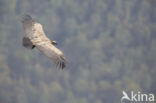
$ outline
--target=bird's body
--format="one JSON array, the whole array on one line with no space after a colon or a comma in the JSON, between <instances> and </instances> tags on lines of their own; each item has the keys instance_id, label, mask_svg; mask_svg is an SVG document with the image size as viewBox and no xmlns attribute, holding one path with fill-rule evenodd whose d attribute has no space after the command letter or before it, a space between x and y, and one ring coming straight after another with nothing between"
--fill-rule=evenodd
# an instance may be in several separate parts
<instances>
[{"instance_id":1,"label":"bird's body","mask_svg":"<svg viewBox=\"0 0 156 103\"><path fill-rule=\"evenodd\" d=\"M56 64L56 66L63 69L66 65L65 57L64 56L62 52L52 44L55 42L53 42L46 36L44 32L41 24L36 22L32 19L30 15L25 15L23 18L22 22L24 30L24 31L26 35L27 36L23 37L28 39L27 42L23 38L23 45L25 44L28 46L25 46L26 48L31 49L35 46L36 48L42 52L51 59L54 64ZM30 41L30 43L26 43L28 42Z\"/></svg>"}]
</instances>

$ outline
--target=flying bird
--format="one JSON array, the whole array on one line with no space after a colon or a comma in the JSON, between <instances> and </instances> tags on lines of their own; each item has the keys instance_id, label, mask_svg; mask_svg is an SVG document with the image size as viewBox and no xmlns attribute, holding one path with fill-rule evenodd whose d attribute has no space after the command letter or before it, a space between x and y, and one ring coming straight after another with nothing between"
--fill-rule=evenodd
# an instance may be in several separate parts
<instances>
[{"instance_id":1,"label":"flying bird","mask_svg":"<svg viewBox=\"0 0 156 103\"><path fill-rule=\"evenodd\" d=\"M52 60L52 63L56 65L56 67L62 69L66 67L66 60L62 52L57 48L54 46L57 44L56 41L52 41L46 36L44 32L41 24L35 21L34 20L30 15L26 14L22 16L21 21L22 24L24 29L25 35L25 37L23 37L23 46L28 49L32 50L32 49L36 48Z\"/></svg>"}]
</instances>

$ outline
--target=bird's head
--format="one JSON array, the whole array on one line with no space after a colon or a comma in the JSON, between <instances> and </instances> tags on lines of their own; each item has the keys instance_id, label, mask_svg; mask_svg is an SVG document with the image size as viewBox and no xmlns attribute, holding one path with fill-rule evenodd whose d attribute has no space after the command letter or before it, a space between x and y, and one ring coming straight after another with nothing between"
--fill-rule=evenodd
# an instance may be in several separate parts
<instances>
[{"instance_id":1,"label":"bird's head","mask_svg":"<svg viewBox=\"0 0 156 103\"><path fill-rule=\"evenodd\" d=\"M53 45L57 45L57 42L56 41L52 41L51 44Z\"/></svg>"}]
</instances>

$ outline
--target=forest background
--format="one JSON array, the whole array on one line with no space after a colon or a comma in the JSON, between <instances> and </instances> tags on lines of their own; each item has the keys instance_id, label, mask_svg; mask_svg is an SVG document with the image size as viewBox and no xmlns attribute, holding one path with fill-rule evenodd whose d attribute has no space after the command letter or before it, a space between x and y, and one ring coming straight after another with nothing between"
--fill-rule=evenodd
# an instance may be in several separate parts
<instances>
[{"instance_id":1,"label":"forest background","mask_svg":"<svg viewBox=\"0 0 156 103\"><path fill-rule=\"evenodd\" d=\"M0 0L0 103L119 103L122 96L122 90L126 91L129 95L130 91L145 93L151 93L156 94L156 0ZM20 20L21 15L26 13L30 14L37 21L41 23L47 36L52 40L56 40L58 43L57 47L63 51L67 60L67 67L63 70L57 70L50 60L36 49L32 50L33 51L28 50L22 46L22 39L25 34L24 33Z\"/></svg>"}]
</instances>

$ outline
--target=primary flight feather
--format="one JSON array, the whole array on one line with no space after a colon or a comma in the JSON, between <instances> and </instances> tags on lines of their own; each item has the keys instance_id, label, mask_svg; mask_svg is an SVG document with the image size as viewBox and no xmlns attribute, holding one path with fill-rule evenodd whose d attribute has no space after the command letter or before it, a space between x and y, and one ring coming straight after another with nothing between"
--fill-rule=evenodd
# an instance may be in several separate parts
<instances>
[{"instance_id":1,"label":"primary flight feather","mask_svg":"<svg viewBox=\"0 0 156 103\"><path fill-rule=\"evenodd\" d=\"M51 41L45 34L44 32L41 24L33 20L31 16L26 14L25 16L24 14L21 21L23 25L24 31L26 35L23 39L23 46L29 49L32 49L36 47L36 48L42 52L52 60L53 64L57 65L55 66L62 69L65 68L66 64L66 62L65 58L63 54L59 49L54 46L56 43L55 41Z\"/></svg>"}]
</instances>

